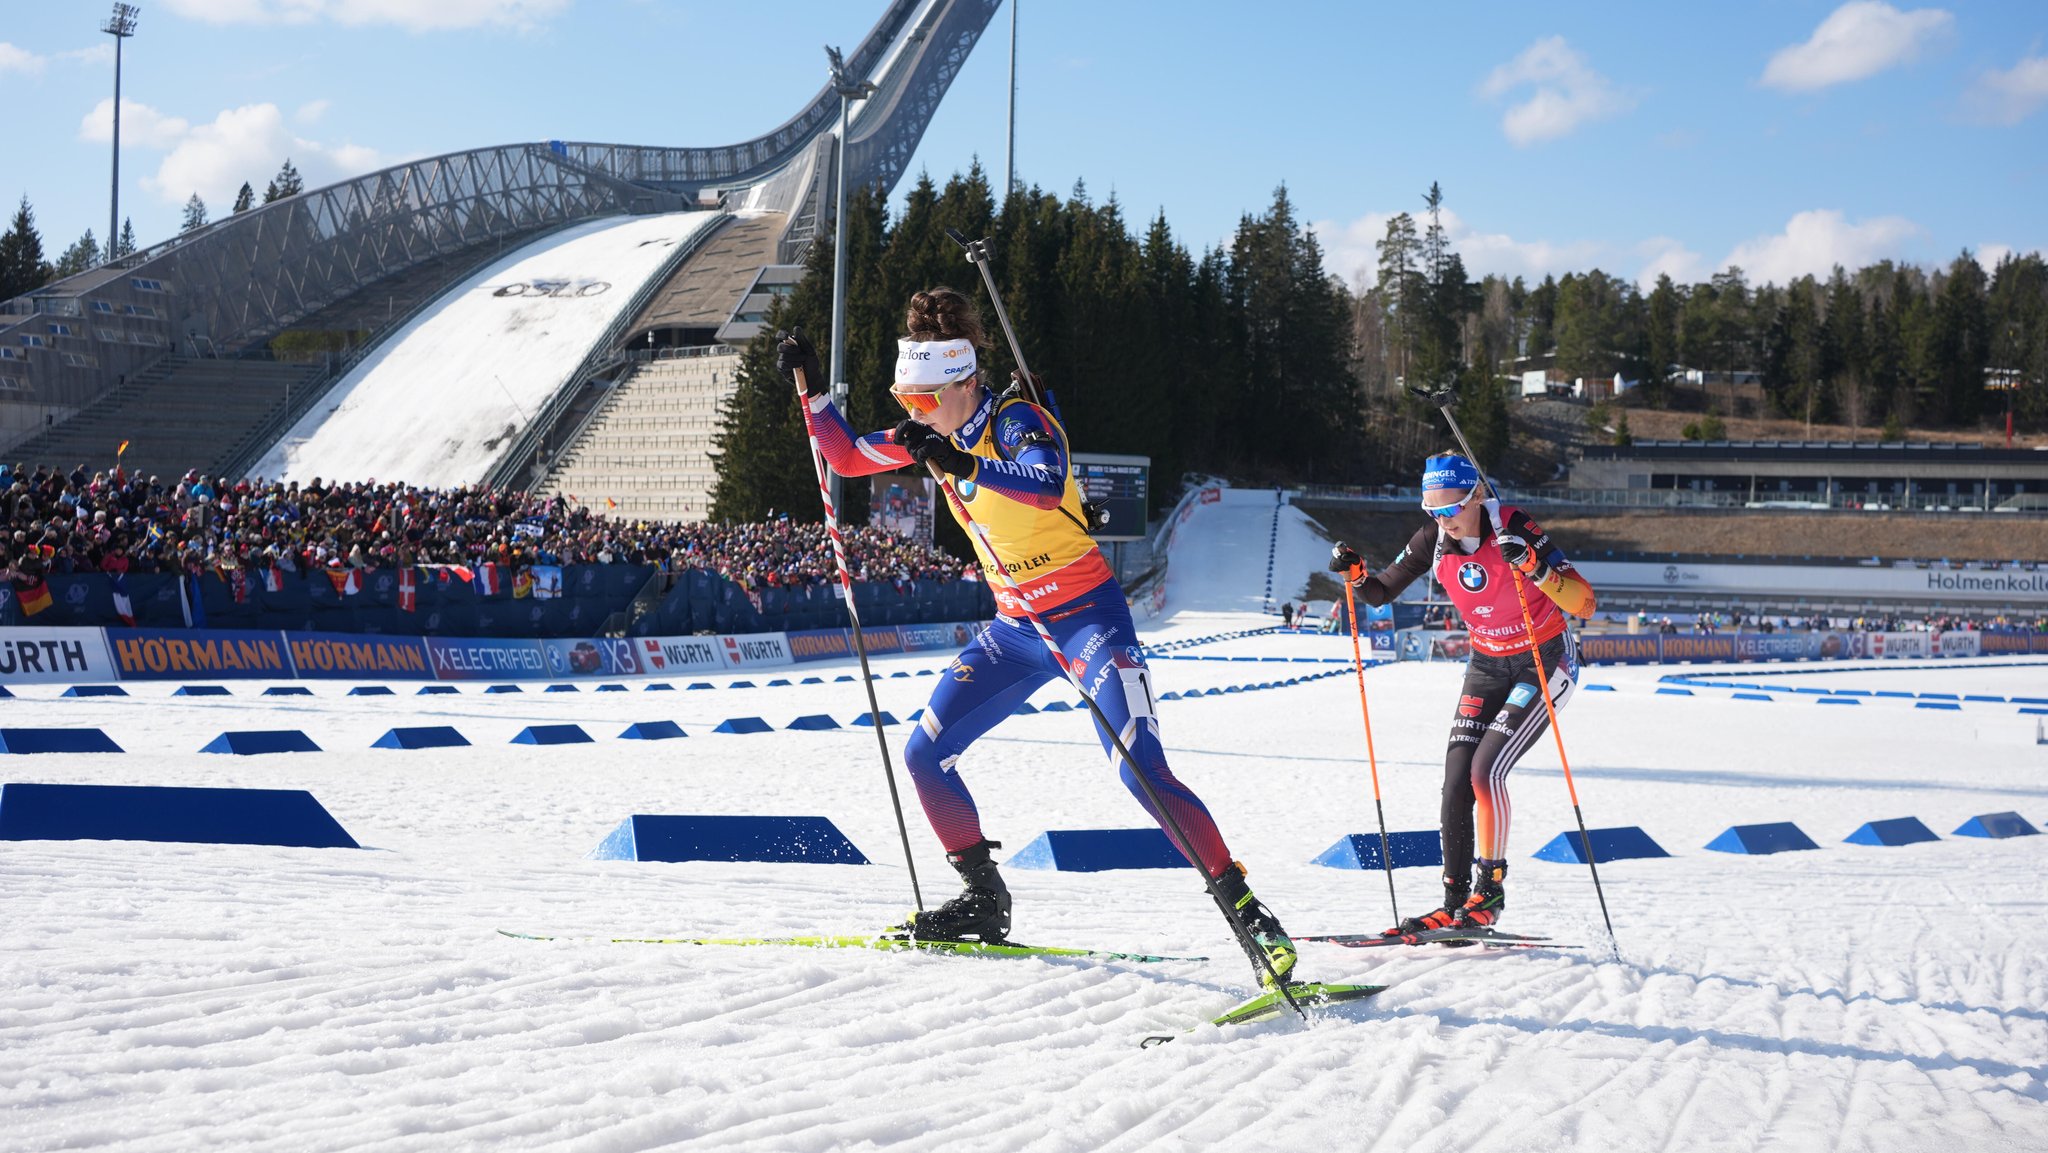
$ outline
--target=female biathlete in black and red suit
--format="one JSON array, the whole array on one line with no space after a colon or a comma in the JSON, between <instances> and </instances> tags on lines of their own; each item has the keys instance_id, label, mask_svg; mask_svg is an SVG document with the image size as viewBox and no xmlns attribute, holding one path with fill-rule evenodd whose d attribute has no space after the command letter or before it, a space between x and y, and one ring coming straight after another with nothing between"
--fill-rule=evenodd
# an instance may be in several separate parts
<instances>
[{"instance_id":1,"label":"female biathlete in black and red suit","mask_svg":"<svg viewBox=\"0 0 2048 1153\"><path fill-rule=\"evenodd\" d=\"M1480 928L1496 923L1504 908L1505 857L1511 814L1506 778L1515 763L1548 726L1532 646L1538 646L1554 707L1563 707L1575 688L1580 663L1566 616L1589 617L1595 608L1595 593L1541 528L1521 510L1484 497L1477 468L1461 454L1445 453L1425 463L1422 506L1433 522L1418 529L1387 569L1369 577L1358 554L1340 542L1333 551L1331 571L1342 572L1369 606L1386 605L1422 575L1432 572L1464 619L1472 651L1451 729L1441 803L1444 904L1430 914L1405 919L1385 934L1393 936L1444 928ZM1525 590L1519 597L1511 567L1521 575Z\"/></svg>"}]
</instances>

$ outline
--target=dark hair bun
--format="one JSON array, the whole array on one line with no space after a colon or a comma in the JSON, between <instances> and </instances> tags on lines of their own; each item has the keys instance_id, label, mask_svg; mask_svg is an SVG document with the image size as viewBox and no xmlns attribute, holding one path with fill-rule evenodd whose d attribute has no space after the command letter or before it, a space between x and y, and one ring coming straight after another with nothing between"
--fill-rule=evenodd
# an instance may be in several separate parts
<instances>
[{"instance_id":1,"label":"dark hair bun","mask_svg":"<svg viewBox=\"0 0 2048 1153\"><path fill-rule=\"evenodd\" d=\"M943 286L915 293L909 302L905 324L911 338L921 340L967 339L979 347L985 346L985 332L973 301L960 291Z\"/></svg>"}]
</instances>

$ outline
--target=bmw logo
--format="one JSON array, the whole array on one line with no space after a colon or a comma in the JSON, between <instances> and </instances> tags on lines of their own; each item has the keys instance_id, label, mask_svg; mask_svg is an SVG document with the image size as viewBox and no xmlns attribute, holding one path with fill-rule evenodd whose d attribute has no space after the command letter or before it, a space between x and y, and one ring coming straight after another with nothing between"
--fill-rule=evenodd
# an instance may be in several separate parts
<instances>
[{"instance_id":1,"label":"bmw logo","mask_svg":"<svg viewBox=\"0 0 2048 1153\"><path fill-rule=\"evenodd\" d=\"M1460 585L1468 591L1476 593L1485 589L1488 580L1485 566L1475 561L1469 561L1460 566L1457 576Z\"/></svg>"}]
</instances>

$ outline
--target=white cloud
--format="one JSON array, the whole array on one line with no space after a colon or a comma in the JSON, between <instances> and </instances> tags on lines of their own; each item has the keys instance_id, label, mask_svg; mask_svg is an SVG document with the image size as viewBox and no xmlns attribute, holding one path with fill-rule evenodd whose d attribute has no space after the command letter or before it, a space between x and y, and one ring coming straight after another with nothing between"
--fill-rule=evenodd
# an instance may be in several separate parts
<instances>
[{"instance_id":1,"label":"white cloud","mask_svg":"<svg viewBox=\"0 0 2048 1153\"><path fill-rule=\"evenodd\" d=\"M1505 233L1481 232L1448 208L1441 214L1447 237L1473 279L1492 273L1510 278L1517 276L1540 280L1544 275L1591 268L1607 250L1603 244L1587 241L1560 243L1542 240L1518 240ZM1378 261L1377 243L1384 239L1387 223L1396 214L1374 211L1346 223L1317 222L1312 226L1325 247L1327 270L1353 284L1376 282ZM1427 227L1427 220L1419 214L1415 214L1418 232Z\"/></svg>"},{"instance_id":2,"label":"white cloud","mask_svg":"<svg viewBox=\"0 0 2048 1153\"><path fill-rule=\"evenodd\" d=\"M2048 103L2048 56L2031 56L2021 60L2009 71L1992 70L1980 77L1966 98L1967 102L1981 118L1999 123L2010 124L2017 123Z\"/></svg>"},{"instance_id":3,"label":"white cloud","mask_svg":"<svg viewBox=\"0 0 2048 1153\"><path fill-rule=\"evenodd\" d=\"M0 74L11 72L19 72L32 75L39 74L43 71L46 62L44 58L7 42L0 42Z\"/></svg>"},{"instance_id":4,"label":"white cloud","mask_svg":"<svg viewBox=\"0 0 2048 1153\"><path fill-rule=\"evenodd\" d=\"M1974 252L1974 257L1987 274L1994 272L1999 262L2014 253L2014 249L2009 245L1992 243L1979 246Z\"/></svg>"},{"instance_id":5,"label":"white cloud","mask_svg":"<svg viewBox=\"0 0 2048 1153\"><path fill-rule=\"evenodd\" d=\"M1708 279L1712 272L1701 255L1674 238L1658 236L1636 245L1636 253L1646 260L1637 273L1636 282L1640 289L1647 292L1653 288L1659 276L1668 274L1676 284L1695 284Z\"/></svg>"},{"instance_id":6,"label":"white cloud","mask_svg":"<svg viewBox=\"0 0 2048 1153\"><path fill-rule=\"evenodd\" d=\"M324 98L314 100L300 106L294 113L295 122L309 125L318 122L332 106L332 101Z\"/></svg>"},{"instance_id":7,"label":"white cloud","mask_svg":"<svg viewBox=\"0 0 2048 1153\"><path fill-rule=\"evenodd\" d=\"M1495 99L1524 86L1534 86L1534 92L1525 100L1508 108L1501 125L1509 140L1519 147L1563 137L1587 122L1618 114L1632 106L1632 100L1615 90L1611 83L1590 68L1584 56L1569 46L1561 35L1538 40L1509 62L1495 68L1481 86L1481 95Z\"/></svg>"},{"instance_id":8,"label":"white cloud","mask_svg":"<svg viewBox=\"0 0 2048 1153\"><path fill-rule=\"evenodd\" d=\"M567 9L573 0L162 0L165 5L180 16L215 24L264 23L300 24L326 20L345 25L393 25L412 32L433 31L489 25L529 28Z\"/></svg>"},{"instance_id":9,"label":"white cloud","mask_svg":"<svg viewBox=\"0 0 2048 1153\"><path fill-rule=\"evenodd\" d=\"M192 127L166 155L154 176L144 178L142 184L169 202L181 204L195 190L209 203L228 204L245 180L259 192L288 157L300 171L309 190L388 165L389 159L374 149L354 144L327 144L294 135L276 104L262 103L221 111L213 122Z\"/></svg>"},{"instance_id":10,"label":"white cloud","mask_svg":"<svg viewBox=\"0 0 2048 1153\"><path fill-rule=\"evenodd\" d=\"M1900 244L1924 230L1903 217L1887 216L1850 224L1838 210L1811 210L1794 215L1781 233L1752 239L1738 245L1717 267L1740 266L1751 283L1785 283L1804 275L1826 276L1836 264L1852 270L1885 258L1898 258Z\"/></svg>"},{"instance_id":11,"label":"white cloud","mask_svg":"<svg viewBox=\"0 0 2048 1153\"><path fill-rule=\"evenodd\" d=\"M113 46L108 43L99 43L80 49L67 50L56 54L57 59L84 64L96 65L113 63L115 54Z\"/></svg>"},{"instance_id":12,"label":"white cloud","mask_svg":"<svg viewBox=\"0 0 2048 1153\"><path fill-rule=\"evenodd\" d=\"M121 103L123 148L132 147L166 149L175 145L190 130L188 122L180 118L167 116L153 108L124 98ZM89 142L108 143L112 141L112 97L100 101L80 122L78 138Z\"/></svg>"},{"instance_id":13,"label":"white cloud","mask_svg":"<svg viewBox=\"0 0 2048 1153\"><path fill-rule=\"evenodd\" d=\"M1829 13L1807 41L1781 49L1770 60L1760 80L1764 85L1789 91L1815 90L1864 78L1911 61L1930 40L1949 31L1954 17L1946 10L1931 8L1903 12L1878 0L1852 0Z\"/></svg>"}]
</instances>

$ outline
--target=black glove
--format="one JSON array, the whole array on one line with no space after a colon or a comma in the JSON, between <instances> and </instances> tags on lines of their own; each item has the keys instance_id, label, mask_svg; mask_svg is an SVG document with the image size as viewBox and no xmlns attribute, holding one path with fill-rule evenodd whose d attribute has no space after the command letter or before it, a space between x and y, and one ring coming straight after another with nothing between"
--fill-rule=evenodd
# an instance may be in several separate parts
<instances>
[{"instance_id":1,"label":"black glove","mask_svg":"<svg viewBox=\"0 0 2048 1153\"><path fill-rule=\"evenodd\" d=\"M904 449L920 464L934 465L943 471L961 479L969 479L975 474L976 464L974 456L956 447L948 436L914 420L905 419L895 427L893 438L896 445Z\"/></svg>"},{"instance_id":2,"label":"black glove","mask_svg":"<svg viewBox=\"0 0 2048 1153\"><path fill-rule=\"evenodd\" d=\"M828 391L829 385L814 347L801 333L801 328L778 334L776 366L785 379L795 384L797 370L803 371L806 397L816 397Z\"/></svg>"},{"instance_id":3,"label":"black glove","mask_svg":"<svg viewBox=\"0 0 2048 1153\"><path fill-rule=\"evenodd\" d=\"M1332 556L1327 567L1330 572L1345 573L1349 579L1354 579L1362 573L1364 563L1362 557L1345 543L1339 542L1332 548Z\"/></svg>"},{"instance_id":4,"label":"black glove","mask_svg":"<svg viewBox=\"0 0 2048 1153\"><path fill-rule=\"evenodd\" d=\"M1499 550L1506 562L1523 573L1539 580L1543 578L1545 566L1538 560L1526 540L1518 535L1504 532L1496 538Z\"/></svg>"}]
</instances>

